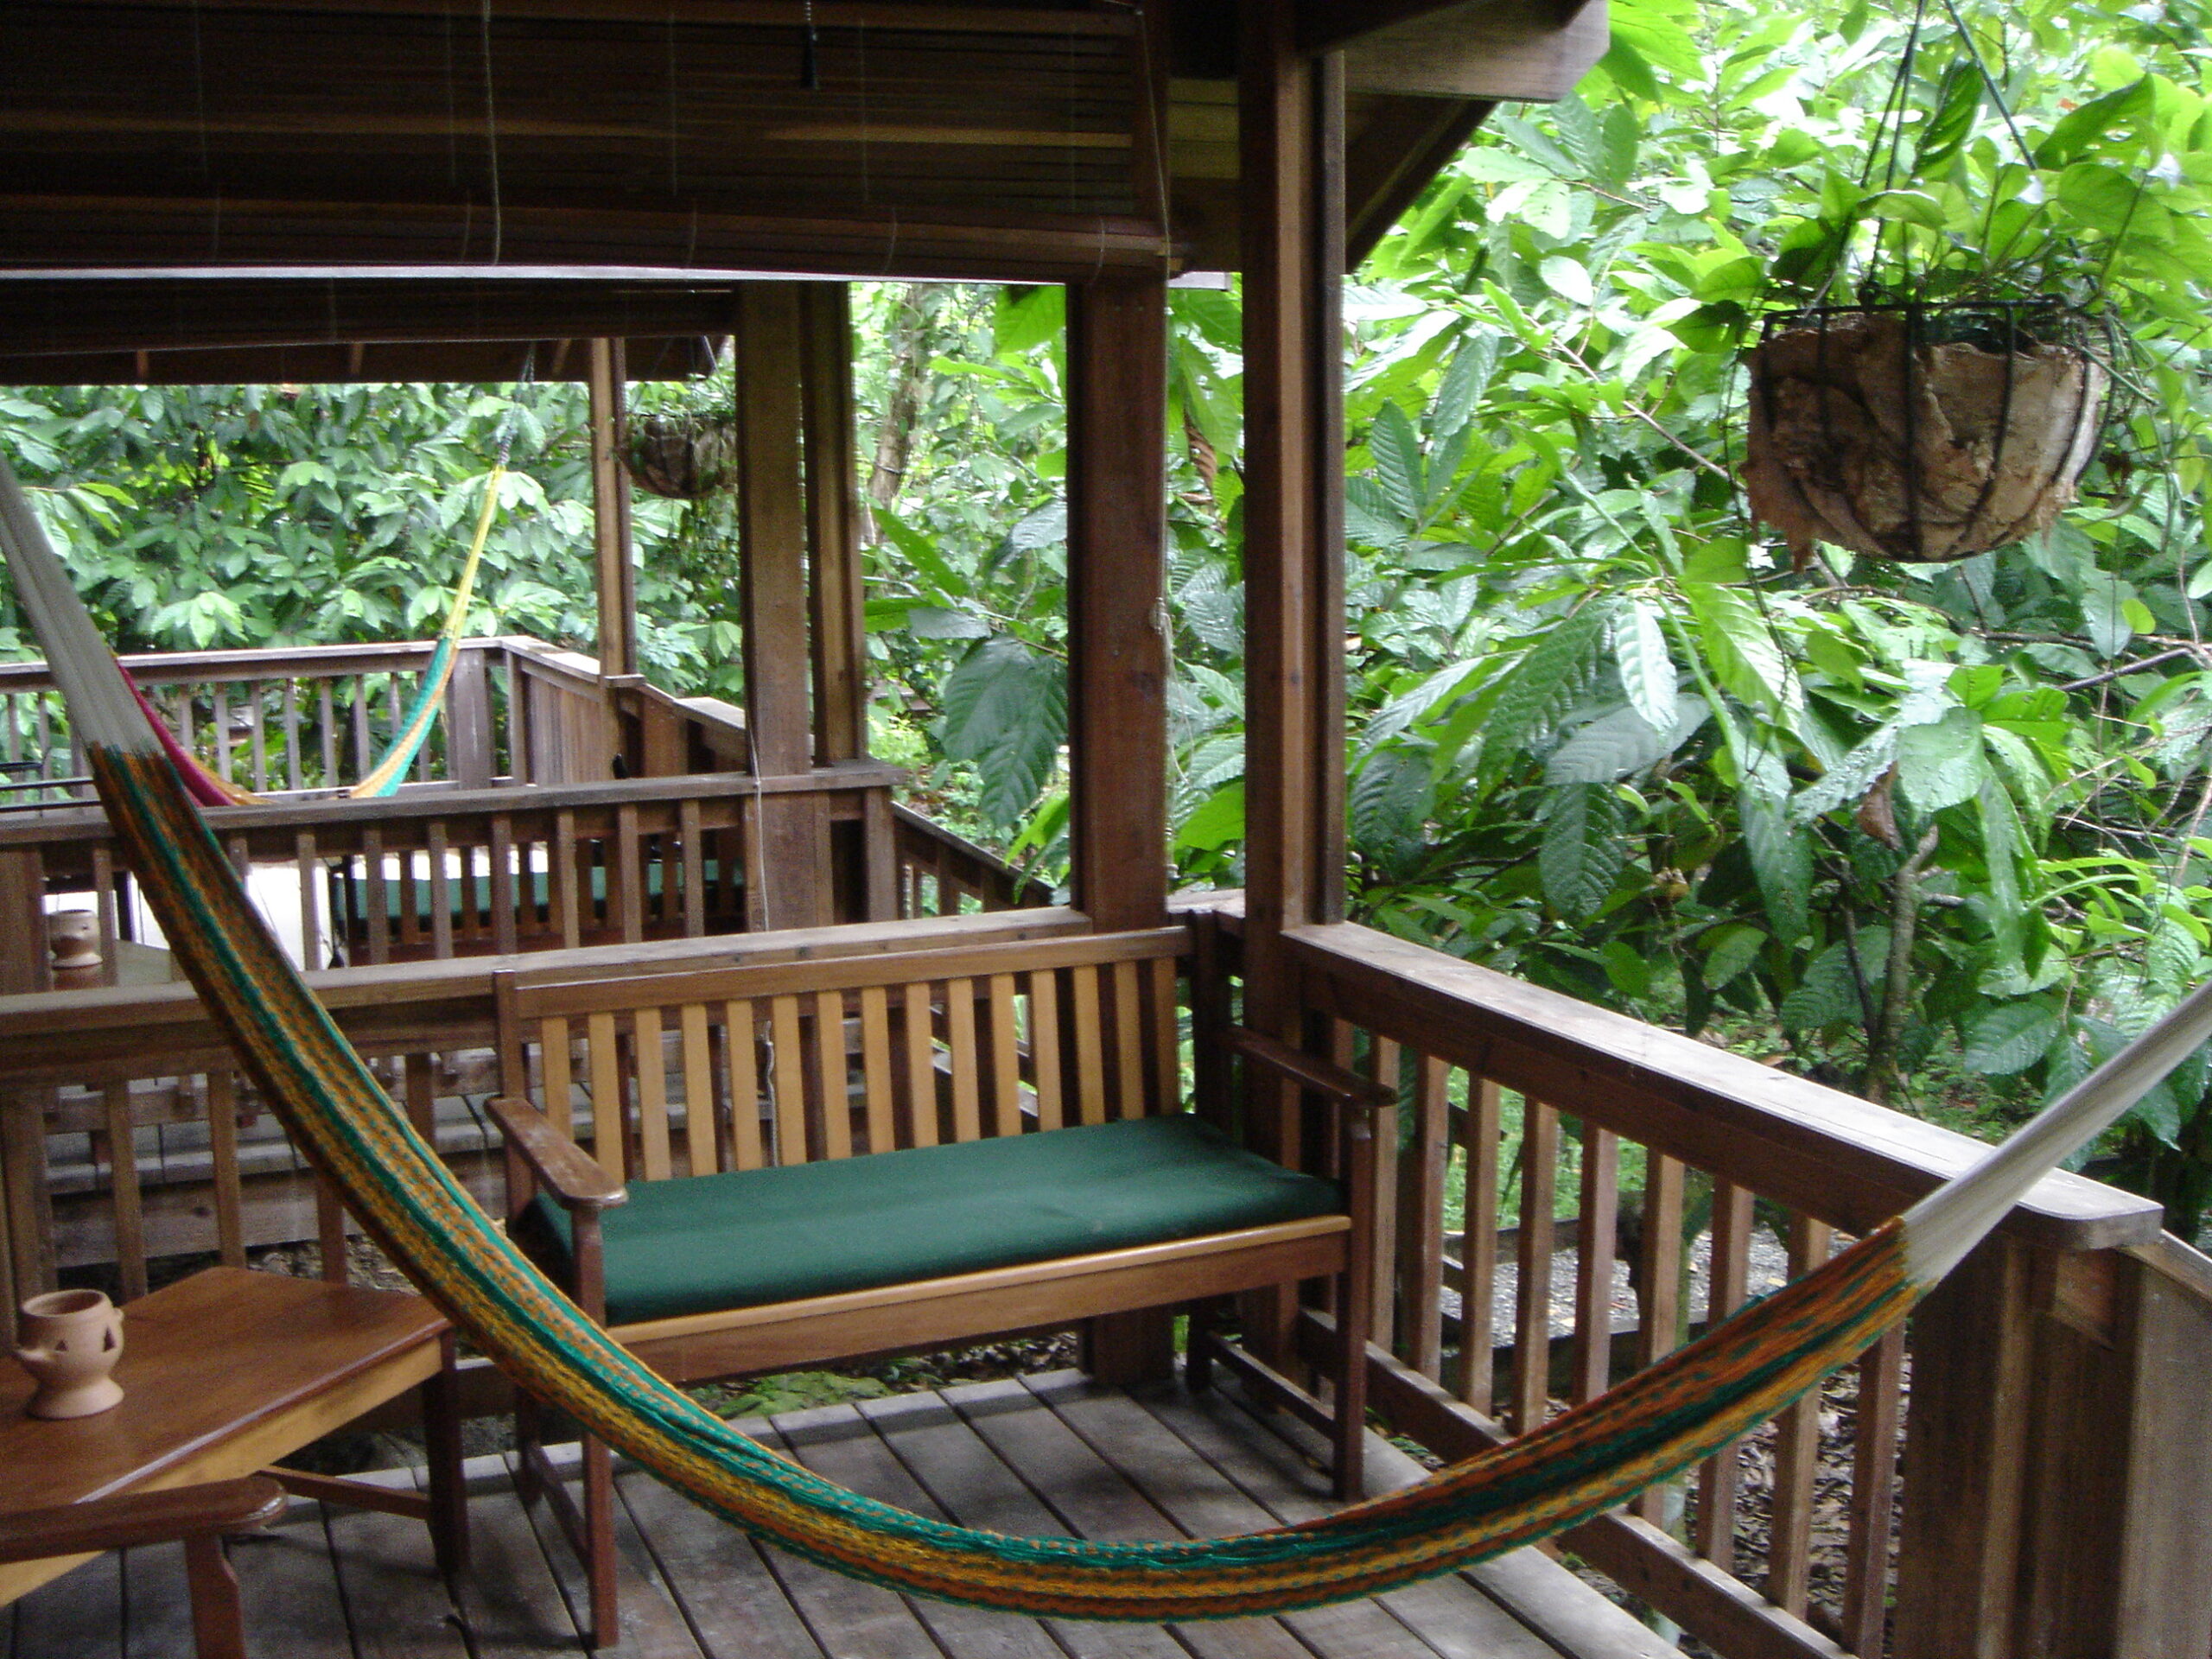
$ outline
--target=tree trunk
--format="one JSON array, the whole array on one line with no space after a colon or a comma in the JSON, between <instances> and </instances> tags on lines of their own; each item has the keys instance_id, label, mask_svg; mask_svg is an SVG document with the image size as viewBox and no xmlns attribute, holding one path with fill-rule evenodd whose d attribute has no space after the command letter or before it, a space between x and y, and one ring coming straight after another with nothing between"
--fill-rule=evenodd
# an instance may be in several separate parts
<instances>
[{"instance_id":1,"label":"tree trunk","mask_svg":"<svg viewBox=\"0 0 2212 1659\"><path fill-rule=\"evenodd\" d=\"M909 463L915 422L929 388L931 351L928 324L929 302L946 283L906 283L893 318L887 344L891 365L882 417L877 434L872 467L861 505L863 537L871 544L877 540L874 509L893 506L900 490Z\"/></svg>"}]
</instances>

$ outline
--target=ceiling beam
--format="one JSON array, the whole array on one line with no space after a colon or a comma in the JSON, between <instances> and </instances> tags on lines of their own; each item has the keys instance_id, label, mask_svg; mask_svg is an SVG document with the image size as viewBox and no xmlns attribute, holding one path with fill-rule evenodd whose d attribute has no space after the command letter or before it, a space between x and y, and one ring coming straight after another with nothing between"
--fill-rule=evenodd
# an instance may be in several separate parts
<instances>
[{"instance_id":1,"label":"ceiling beam","mask_svg":"<svg viewBox=\"0 0 2212 1659\"><path fill-rule=\"evenodd\" d=\"M1605 0L1301 0L1299 10L1300 48L1313 54L1339 50L1345 53L1347 85L1353 90L1485 99L1548 101L1564 96L1611 45Z\"/></svg>"},{"instance_id":2,"label":"ceiling beam","mask_svg":"<svg viewBox=\"0 0 2212 1659\"><path fill-rule=\"evenodd\" d=\"M497 0L497 21L603 22L749 28L813 25L821 29L901 30L926 33L1122 37L1135 32L1134 15L1121 11L899 3L895 0ZM49 0L50 3L75 6L86 11L279 12L294 16L448 17L454 13L450 0Z\"/></svg>"}]
</instances>

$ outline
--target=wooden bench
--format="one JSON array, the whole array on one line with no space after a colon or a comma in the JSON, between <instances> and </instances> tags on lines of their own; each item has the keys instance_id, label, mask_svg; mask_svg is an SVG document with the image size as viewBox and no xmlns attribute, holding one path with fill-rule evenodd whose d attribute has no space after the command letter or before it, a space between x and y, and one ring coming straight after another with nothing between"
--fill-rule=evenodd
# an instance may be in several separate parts
<instances>
[{"instance_id":1,"label":"wooden bench","mask_svg":"<svg viewBox=\"0 0 2212 1659\"><path fill-rule=\"evenodd\" d=\"M126 1538L101 1534L96 1507L120 1497L232 1482L264 1471L288 1490L334 1502L395 1511L428 1521L441 1569L457 1573L467 1560L458 1420L450 1395L452 1337L448 1320L422 1297L228 1268L212 1268L125 1305L121 1403L98 1415L56 1421L25 1414L33 1383L16 1365L0 1366L0 1521L38 1511L39 1525L19 1532L56 1539L63 1554L27 1557L28 1541L0 1554L0 1606ZM431 1488L429 1497L276 1466L283 1457L416 1387L423 1388ZM225 1516L183 1498L175 1511L123 1512L118 1525L161 1522L176 1536L211 1538ZM53 1511L83 1506L86 1526L73 1532Z\"/></svg>"},{"instance_id":2,"label":"wooden bench","mask_svg":"<svg viewBox=\"0 0 2212 1659\"><path fill-rule=\"evenodd\" d=\"M618 981L509 971L496 982L502 1096L491 1105L506 1141L511 1231L594 1319L672 1382L698 1382L1094 1320L1332 1276L1347 1296L1359 1227L1336 1182L1274 1165L1182 1111L1177 978L1190 934L1170 928L882 956L768 963ZM548 1493L589 1568L594 1641L617 1640L609 1452L587 1438L579 1507L543 1462L534 1409L519 1412L525 1497ZM1371 1105L1375 1087L1314 1062L1295 1081L1316 1096ZM1339 1447L1357 1446L1363 1370L1338 1356ZM1338 1462L1348 1491L1359 1463L1356 1449Z\"/></svg>"}]
</instances>

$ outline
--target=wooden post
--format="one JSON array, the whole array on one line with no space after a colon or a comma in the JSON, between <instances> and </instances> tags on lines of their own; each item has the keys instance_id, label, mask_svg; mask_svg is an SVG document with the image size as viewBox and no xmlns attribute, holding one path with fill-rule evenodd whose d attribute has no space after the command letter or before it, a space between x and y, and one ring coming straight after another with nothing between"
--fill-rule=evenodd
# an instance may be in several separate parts
<instances>
[{"instance_id":1,"label":"wooden post","mask_svg":"<svg viewBox=\"0 0 2212 1659\"><path fill-rule=\"evenodd\" d=\"M596 338L590 342L588 370L598 600L598 656L601 675L612 677L637 673L637 620L632 546L629 482L620 459L622 398L625 382L624 341Z\"/></svg>"},{"instance_id":2,"label":"wooden post","mask_svg":"<svg viewBox=\"0 0 2212 1659\"><path fill-rule=\"evenodd\" d=\"M1248 1023L1294 1039L1293 990L1278 940L1282 929L1341 919L1344 906L1342 333L1344 88L1341 55L1301 58L1294 40L1294 9L1271 0L1243 0L1240 71L1246 439Z\"/></svg>"},{"instance_id":3,"label":"wooden post","mask_svg":"<svg viewBox=\"0 0 2212 1659\"><path fill-rule=\"evenodd\" d=\"M1163 272L1107 277L1068 288L1069 459L1068 570L1071 847L1074 903L1101 929L1142 928L1165 922L1167 891L1166 757L1164 573L1166 526L1166 302Z\"/></svg>"},{"instance_id":4,"label":"wooden post","mask_svg":"<svg viewBox=\"0 0 2212 1659\"><path fill-rule=\"evenodd\" d=\"M824 766L865 759L869 753L868 663L864 615L864 586L855 467L855 420L853 405L849 287L842 283L816 283L799 286L802 351L800 393L804 471L816 763ZM896 919L896 861L893 817L887 791L867 804L845 855L857 855L858 868L853 872L854 904L836 919L875 921Z\"/></svg>"},{"instance_id":5,"label":"wooden post","mask_svg":"<svg viewBox=\"0 0 2212 1659\"><path fill-rule=\"evenodd\" d=\"M1341 54L1301 57L1294 39L1294 9L1276 0L1242 0L1239 54L1240 187L1243 270L1247 651L1245 1023L1294 1045L1306 1037L1294 967L1281 941L1285 928L1342 918L1344 819L1342 682L1343 446L1341 283L1344 263L1344 80ZM1255 1078L1249 1134L1262 1150L1296 1160L1301 1103L1295 1089ZM1247 1341L1262 1358L1280 1364L1288 1357L1294 1309L1287 1294L1245 1297L1241 1316Z\"/></svg>"},{"instance_id":6,"label":"wooden post","mask_svg":"<svg viewBox=\"0 0 2212 1659\"><path fill-rule=\"evenodd\" d=\"M808 521L803 474L801 283L753 283L739 286L735 310L740 471L739 512L746 702L756 774L765 778L807 772L815 754L808 686L811 671L805 571ZM821 855L821 796L799 792L762 799L760 861L747 874L760 898L763 925L775 929L828 925Z\"/></svg>"}]
</instances>

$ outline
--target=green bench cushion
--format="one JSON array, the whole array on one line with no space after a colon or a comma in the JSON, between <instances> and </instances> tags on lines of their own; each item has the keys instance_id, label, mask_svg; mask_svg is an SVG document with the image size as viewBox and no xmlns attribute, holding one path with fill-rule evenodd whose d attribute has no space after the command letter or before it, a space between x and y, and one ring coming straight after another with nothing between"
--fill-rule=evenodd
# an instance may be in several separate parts
<instances>
[{"instance_id":1,"label":"green bench cushion","mask_svg":"<svg viewBox=\"0 0 2212 1659\"><path fill-rule=\"evenodd\" d=\"M757 1306L1341 1213L1342 1199L1335 1183L1290 1171L1241 1148L1194 1116L1175 1115L781 1167L630 1184L627 1203L603 1214L608 1322L613 1325ZM541 1194L524 1224L562 1268L568 1265L569 1228L566 1211Z\"/></svg>"}]
</instances>

